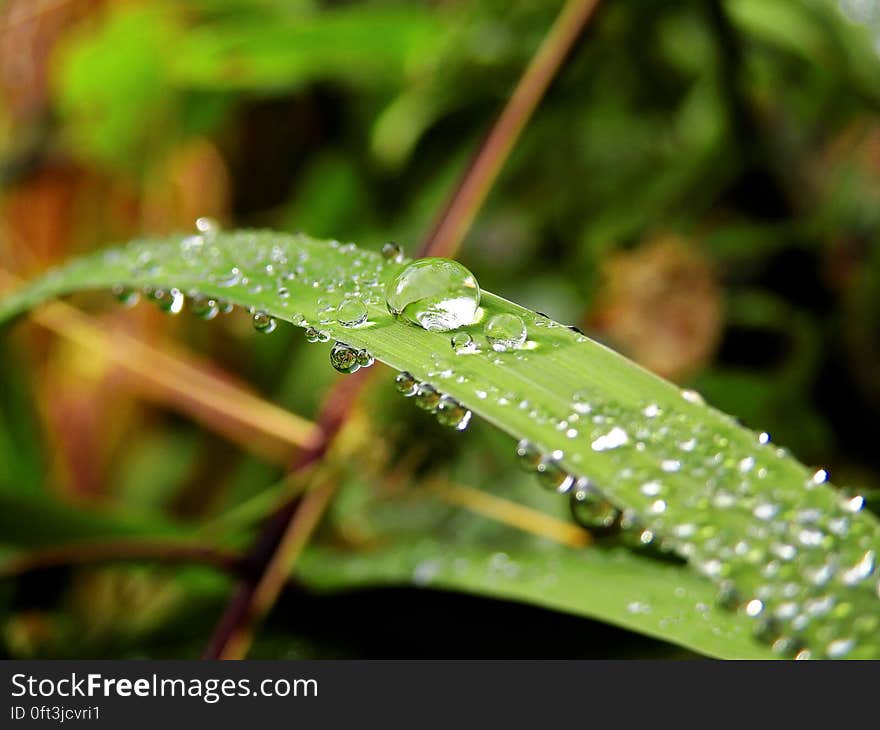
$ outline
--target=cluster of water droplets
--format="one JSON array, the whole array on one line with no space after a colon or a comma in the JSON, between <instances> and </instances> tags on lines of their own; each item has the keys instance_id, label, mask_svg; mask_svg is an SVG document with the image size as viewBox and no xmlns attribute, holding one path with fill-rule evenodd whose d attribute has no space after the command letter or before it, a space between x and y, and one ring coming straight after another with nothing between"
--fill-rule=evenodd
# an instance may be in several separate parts
<instances>
[{"instance_id":1,"label":"cluster of water droplets","mask_svg":"<svg viewBox=\"0 0 880 730\"><path fill-rule=\"evenodd\" d=\"M425 259L406 265L399 247L388 243L381 257L332 241L337 256L311 255L329 244L301 236L279 242L272 233L236 233L234 246L215 245L216 228L204 223L174 251L132 244L127 256L108 252L108 266L118 265L121 280L133 270L144 295L170 314L182 311L188 290L191 311L208 320L227 309L222 299L197 294L206 269L213 290L234 292L237 302L271 288L289 320L305 328L308 341L329 342L329 329L370 327L370 309L386 309L403 322L428 330L451 331L449 347L432 353L420 382L406 372L397 376L398 389L451 428L466 429L472 413L456 398L469 399L506 412L505 423L525 434L554 428L571 448L546 448L521 441L516 452L546 487L568 496L575 519L599 534L618 534L635 545L657 545L687 560L719 586L719 604L741 612L754 620L755 634L783 656L812 657L872 656L880 653L880 590L876 553L880 538L875 523L860 514L864 501L859 497L844 497L827 485L825 471L807 474L766 436L724 427L726 418L704 407L698 394L685 390L677 402L620 403L593 389L576 389L565 403L533 403L519 393L473 377L462 364L476 355L512 369L529 367L532 379L551 378L533 358L536 352L568 347L587 338L540 315L483 312L478 282L462 265L443 259ZM372 361L370 354L338 342L331 349L332 366L347 373ZM305 287L323 301L315 316L294 308L293 287ZM256 308L252 313L257 330L272 331L275 319ZM137 300L138 290L118 287L116 297L129 306ZM385 267L400 266L386 286ZM596 471L596 482L582 474ZM185 289L166 286L172 279ZM444 393L446 383L457 398Z\"/></svg>"},{"instance_id":2,"label":"cluster of water droplets","mask_svg":"<svg viewBox=\"0 0 880 730\"><path fill-rule=\"evenodd\" d=\"M436 415L438 422L445 426L461 431L466 429L472 417L471 411L462 405L455 399L438 391L435 387L428 383L417 381L410 373L403 371L396 376L395 383L397 390L406 397L412 397L418 407Z\"/></svg>"},{"instance_id":3,"label":"cluster of water droplets","mask_svg":"<svg viewBox=\"0 0 880 730\"><path fill-rule=\"evenodd\" d=\"M575 519L601 534L617 531L633 546L652 545L686 559L719 585L718 605L739 611L754 620L754 634L782 656L801 658L876 656L880 634L880 584L877 567L878 534L874 522L860 515L864 499L842 495L826 485L827 474L823 469L808 475L762 432L750 442L722 434L691 418L687 409L650 402L631 408L591 391L579 391L572 395L570 408L590 424L582 430L592 449L609 461L603 493L589 480L569 474L561 464L565 456L561 450L545 452L525 441L517 444L517 455L545 486L569 495ZM694 391L682 391L682 401L692 406L703 402ZM787 487L793 476L803 484L799 492ZM696 492L693 483L706 485Z\"/></svg>"}]
</instances>

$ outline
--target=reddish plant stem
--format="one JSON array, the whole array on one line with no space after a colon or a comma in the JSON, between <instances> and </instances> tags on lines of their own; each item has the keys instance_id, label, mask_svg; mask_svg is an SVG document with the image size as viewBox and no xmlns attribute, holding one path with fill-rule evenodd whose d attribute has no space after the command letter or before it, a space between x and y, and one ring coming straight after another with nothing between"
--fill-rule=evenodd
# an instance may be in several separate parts
<instances>
[{"instance_id":1,"label":"reddish plant stem","mask_svg":"<svg viewBox=\"0 0 880 730\"><path fill-rule=\"evenodd\" d=\"M526 123L588 22L600 0L568 0L521 78L510 99L466 170L433 230L415 255L454 257L466 233ZM245 559L250 568L233 595L203 655L207 659L242 659L248 651L254 627L271 608L283 587L293 563L310 537L332 497L336 484L328 482L281 506L269 519ZM292 469L300 473L319 461L345 423L358 396L369 381L370 372L362 370L337 382L328 394L318 420L322 436L318 443L301 452Z\"/></svg>"},{"instance_id":2,"label":"reddish plant stem","mask_svg":"<svg viewBox=\"0 0 880 730\"><path fill-rule=\"evenodd\" d=\"M469 164L462 179L439 216L425 243L425 247L434 256L452 257L459 248L523 129L588 23L600 0L568 0L521 78L508 102Z\"/></svg>"}]
</instances>

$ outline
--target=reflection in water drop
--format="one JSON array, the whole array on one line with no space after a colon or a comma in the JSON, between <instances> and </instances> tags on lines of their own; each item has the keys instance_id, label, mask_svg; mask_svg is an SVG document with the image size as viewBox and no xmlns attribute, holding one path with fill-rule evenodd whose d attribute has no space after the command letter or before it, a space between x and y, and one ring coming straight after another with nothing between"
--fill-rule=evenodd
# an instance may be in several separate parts
<instances>
[{"instance_id":1,"label":"reflection in water drop","mask_svg":"<svg viewBox=\"0 0 880 730\"><path fill-rule=\"evenodd\" d=\"M411 263L390 282L386 291L386 304L389 311L395 316L430 331L448 331L473 323L480 300L480 291L476 279L464 266L453 260L438 258L426 258Z\"/></svg>"},{"instance_id":2,"label":"reflection in water drop","mask_svg":"<svg viewBox=\"0 0 880 730\"><path fill-rule=\"evenodd\" d=\"M258 311L253 314L253 325L255 330L264 334L271 334L276 328L277 324L275 319L264 311Z\"/></svg>"}]
</instances>

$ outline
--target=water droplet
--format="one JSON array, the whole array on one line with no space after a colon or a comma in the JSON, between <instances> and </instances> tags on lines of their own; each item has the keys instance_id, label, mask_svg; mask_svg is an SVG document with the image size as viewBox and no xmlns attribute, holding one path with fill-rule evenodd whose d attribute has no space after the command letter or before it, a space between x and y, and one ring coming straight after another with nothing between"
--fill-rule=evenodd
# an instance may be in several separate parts
<instances>
[{"instance_id":1,"label":"water droplet","mask_svg":"<svg viewBox=\"0 0 880 730\"><path fill-rule=\"evenodd\" d=\"M153 290L150 296L162 311L169 314L177 314L181 312L183 308L185 299L183 293L177 288L159 289Z\"/></svg>"},{"instance_id":2,"label":"water droplet","mask_svg":"<svg viewBox=\"0 0 880 730\"><path fill-rule=\"evenodd\" d=\"M682 390L681 393L682 397L689 402L695 404L702 405L706 404L703 398L697 391L691 390Z\"/></svg>"},{"instance_id":3,"label":"water droplet","mask_svg":"<svg viewBox=\"0 0 880 730\"><path fill-rule=\"evenodd\" d=\"M375 360L371 353L365 349L360 349L357 353L357 360L360 367L365 368L369 367L373 365Z\"/></svg>"},{"instance_id":4,"label":"water droplet","mask_svg":"<svg viewBox=\"0 0 880 730\"><path fill-rule=\"evenodd\" d=\"M140 298L140 293L135 289L121 285L113 285L112 291L117 300L126 307L130 308L136 305Z\"/></svg>"},{"instance_id":5,"label":"water droplet","mask_svg":"<svg viewBox=\"0 0 880 730\"><path fill-rule=\"evenodd\" d=\"M356 372L360 367L358 360L358 351L354 348L341 342L337 341L330 350L330 363L338 372L350 374Z\"/></svg>"},{"instance_id":6,"label":"water droplet","mask_svg":"<svg viewBox=\"0 0 880 730\"><path fill-rule=\"evenodd\" d=\"M826 646L826 653L830 659L838 659L843 657L851 651L855 643L852 639L835 639Z\"/></svg>"},{"instance_id":7,"label":"water droplet","mask_svg":"<svg viewBox=\"0 0 880 730\"><path fill-rule=\"evenodd\" d=\"M448 331L473 323L480 300L480 289L473 274L456 261L440 258L425 258L411 263L390 282L386 291L386 305L393 315L430 331Z\"/></svg>"},{"instance_id":8,"label":"water droplet","mask_svg":"<svg viewBox=\"0 0 880 730\"><path fill-rule=\"evenodd\" d=\"M608 450L612 450L624 445L629 442L629 437L626 431L619 427L614 427L607 433L598 437L592 442L591 447L593 450L599 452Z\"/></svg>"},{"instance_id":9,"label":"water droplet","mask_svg":"<svg viewBox=\"0 0 880 730\"><path fill-rule=\"evenodd\" d=\"M516 447L516 453L521 467L525 470L531 472L536 471L541 460L541 452L536 446L526 439L519 441Z\"/></svg>"},{"instance_id":10,"label":"water droplet","mask_svg":"<svg viewBox=\"0 0 880 730\"><path fill-rule=\"evenodd\" d=\"M854 586L870 577L874 571L876 563L876 552L873 550L868 550L857 563L843 572L841 576L841 580L845 585Z\"/></svg>"},{"instance_id":11,"label":"water droplet","mask_svg":"<svg viewBox=\"0 0 880 730\"><path fill-rule=\"evenodd\" d=\"M329 341L329 334L326 332L313 327L308 327L305 331L305 337L308 342L313 343Z\"/></svg>"},{"instance_id":12,"label":"water droplet","mask_svg":"<svg viewBox=\"0 0 880 730\"><path fill-rule=\"evenodd\" d=\"M204 320L210 320L217 316L220 310L216 300L200 294L196 294L190 298L189 303L190 311L196 316Z\"/></svg>"},{"instance_id":13,"label":"water droplet","mask_svg":"<svg viewBox=\"0 0 880 730\"><path fill-rule=\"evenodd\" d=\"M219 277L214 280L215 284L220 287L227 288L235 286L242 282L242 271L237 267L233 267L228 274Z\"/></svg>"},{"instance_id":14,"label":"water droplet","mask_svg":"<svg viewBox=\"0 0 880 730\"><path fill-rule=\"evenodd\" d=\"M604 497L588 478L582 477L577 480L571 491L570 504L571 513L574 521L592 531L601 533L605 533L615 529L618 525L622 513Z\"/></svg>"},{"instance_id":15,"label":"water droplet","mask_svg":"<svg viewBox=\"0 0 880 730\"><path fill-rule=\"evenodd\" d=\"M542 456L538 462L535 470L539 483L545 488L563 494L569 492L575 483L574 477L565 470L559 462L559 457L552 454L550 455Z\"/></svg>"},{"instance_id":16,"label":"water droplet","mask_svg":"<svg viewBox=\"0 0 880 730\"><path fill-rule=\"evenodd\" d=\"M418 383L414 377L408 371L402 371L397 374L395 378L395 386L400 393L406 397L410 397L416 394Z\"/></svg>"},{"instance_id":17,"label":"water droplet","mask_svg":"<svg viewBox=\"0 0 880 730\"><path fill-rule=\"evenodd\" d=\"M264 311L256 311L253 315L252 321L254 329L259 332L265 334L271 334L276 328L277 324L275 319Z\"/></svg>"},{"instance_id":18,"label":"water droplet","mask_svg":"<svg viewBox=\"0 0 880 730\"><path fill-rule=\"evenodd\" d=\"M360 299L354 298L348 298L338 305L336 312L336 318L340 325L350 328L355 327L366 321L367 317L367 309L364 303Z\"/></svg>"},{"instance_id":19,"label":"water droplet","mask_svg":"<svg viewBox=\"0 0 880 730\"><path fill-rule=\"evenodd\" d=\"M437 408L437 418L440 423L459 431L462 431L466 429L471 419L471 411L463 406L454 399L445 395L440 398Z\"/></svg>"},{"instance_id":20,"label":"water droplet","mask_svg":"<svg viewBox=\"0 0 880 730\"><path fill-rule=\"evenodd\" d=\"M416 405L421 408L430 412L436 412L441 396L434 387L427 383L421 383L416 387L415 399Z\"/></svg>"},{"instance_id":21,"label":"water droplet","mask_svg":"<svg viewBox=\"0 0 880 730\"><path fill-rule=\"evenodd\" d=\"M465 332L458 332L452 336L451 341L452 349L458 354L471 354L477 352L478 349L471 335Z\"/></svg>"},{"instance_id":22,"label":"water droplet","mask_svg":"<svg viewBox=\"0 0 880 730\"><path fill-rule=\"evenodd\" d=\"M221 229L220 225L216 219L204 216L196 219L195 226L198 231L209 241L214 238Z\"/></svg>"},{"instance_id":23,"label":"water droplet","mask_svg":"<svg viewBox=\"0 0 880 730\"><path fill-rule=\"evenodd\" d=\"M516 315L509 313L502 313L493 316L487 323L485 329L485 335L493 350L500 352L520 348L526 340L527 334L526 326L522 319Z\"/></svg>"},{"instance_id":24,"label":"water droplet","mask_svg":"<svg viewBox=\"0 0 880 730\"><path fill-rule=\"evenodd\" d=\"M758 599L752 599L746 604L745 609L746 614L751 617L757 617L762 613L764 609L764 605L762 601Z\"/></svg>"},{"instance_id":25,"label":"water droplet","mask_svg":"<svg viewBox=\"0 0 880 730\"><path fill-rule=\"evenodd\" d=\"M404 258L401 246L391 240L382 246L381 253L382 257L387 261L395 263L402 263Z\"/></svg>"}]
</instances>

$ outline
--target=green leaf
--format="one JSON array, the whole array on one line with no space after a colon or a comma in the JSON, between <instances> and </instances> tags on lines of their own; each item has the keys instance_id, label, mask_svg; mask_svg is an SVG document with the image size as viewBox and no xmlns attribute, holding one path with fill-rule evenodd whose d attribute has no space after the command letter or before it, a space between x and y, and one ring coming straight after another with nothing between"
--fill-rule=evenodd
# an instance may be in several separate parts
<instances>
[{"instance_id":1,"label":"green leaf","mask_svg":"<svg viewBox=\"0 0 880 730\"><path fill-rule=\"evenodd\" d=\"M745 617L715 607L712 585L684 567L646 559L621 548L590 548L581 550L546 544L541 549L493 551L486 546L453 543L427 538L354 555L340 550L313 547L304 553L297 566L296 577L316 590L325 591L404 584L467 592L522 602L595 619L684 646L712 657L751 659L774 658L771 652L752 640L750 623Z\"/></svg>"},{"instance_id":2,"label":"green leaf","mask_svg":"<svg viewBox=\"0 0 880 730\"><path fill-rule=\"evenodd\" d=\"M72 262L0 303L0 321L54 296L72 291L121 284L210 295L299 325L316 324L331 337L372 353L377 359L427 382L512 436L529 441L545 458L542 469L551 477L560 469L590 478L631 522L645 529L723 589L725 595L754 619L755 632L786 657L805 649L813 656L879 657L880 598L875 567L880 528L876 519L861 509L862 499L845 497L825 482L825 473L808 470L786 452L707 405L694 393L681 390L575 331L485 291L476 323L461 329L482 346L476 354L455 354L448 333L427 331L395 319L385 307L384 288L405 266L354 246L268 232L239 232L140 242ZM529 331L525 348L495 353L482 335L487 319L502 312L520 317ZM343 327L326 307L346 295L360 297L368 311L368 322L357 327Z\"/></svg>"}]
</instances>

